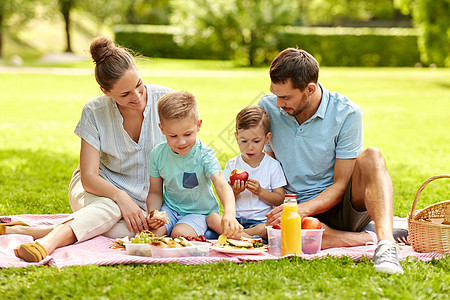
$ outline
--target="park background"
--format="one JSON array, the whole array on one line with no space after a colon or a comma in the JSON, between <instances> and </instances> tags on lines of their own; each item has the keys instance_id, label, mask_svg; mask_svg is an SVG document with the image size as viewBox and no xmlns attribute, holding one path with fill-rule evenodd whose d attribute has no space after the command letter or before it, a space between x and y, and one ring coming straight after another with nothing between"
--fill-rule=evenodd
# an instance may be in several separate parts
<instances>
[{"instance_id":1,"label":"park background","mask_svg":"<svg viewBox=\"0 0 450 300\"><path fill-rule=\"evenodd\" d=\"M361 106L364 112L365 146L378 146L384 154L395 188L395 214L406 218L419 185L434 174L449 173L450 159L450 116L449 25L450 5L448 1L406 0L357 1L353 0L273 1L218 1L198 0L176 1L112 0L108 1L66 0L1 0L0 5L0 88L0 215L70 213L66 190L71 174L78 164L79 142L73 131L85 102L101 94L93 76L93 65L89 58L88 47L94 36L104 35L142 55L138 62L144 82L164 85L179 90L189 90L197 96L203 123L199 136L215 150L222 165L239 151L233 139L234 115L245 105L252 104L269 91L268 65L277 52L288 46L301 46L317 57L321 66L320 81L329 89L344 94ZM173 298L242 298L260 296L274 298L332 298L341 297L360 298L445 299L450 292L450 259L425 263L412 260L401 262L406 274L397 278L374 273L370 260L328 259L309 261L299 259L238 265L223 263L210 266L148 265L71 267L58 270L48 267L0 270L0 290L5 299L26 298L131 298L155 296ZM449 183L443 180L431 183L420 200L419 209L448 198Z\"/></svg>"}]
</instances>

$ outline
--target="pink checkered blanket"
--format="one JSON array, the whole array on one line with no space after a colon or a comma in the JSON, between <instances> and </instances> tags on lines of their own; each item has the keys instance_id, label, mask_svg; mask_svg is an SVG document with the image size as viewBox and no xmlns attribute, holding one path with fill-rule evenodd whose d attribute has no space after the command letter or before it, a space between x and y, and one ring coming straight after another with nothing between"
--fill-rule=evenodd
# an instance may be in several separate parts
<instances>
[{"instance_id":1,"label":"pink checkered blanket","mask_svg":"<svg viewBox=\"0 0 450 300\"><path fill-rule=\"evenodd\" d=\"M274 260L279 258L268 253L264 253L255 255L231 255L211 250L207 257L156 258L135 256L127 255L125 250L113 249L109 247L115 240L102 236L96 237L87 241L56 249L52 254L47 256L44 260L39 263L28 263L14 256L14 248L23 243L33 242L32 236L22 235L4 235L0 237L0 268L20 267L48 265L60 268L69 266L92 265L107 265L136 263L157 264L162 264L174 262L182 264L200 264L215 263L221 261L227 261L237 263L241 263L245 261L260 261L270 259ZM308 259L322 258L328 256L338 257L346 256L356 260L363 257L372 258L375 249L375 245L369 245L367 246L334 248L323 250L316 254L312 255L302 255L303 258ZM56 215L20 215L10 216L13 221L21 220L32 226L47 225L57 224L67 216L66 214L60 214ZM411 246L402 246L399 259L403 260L410 256L414 257L419 260L428 261L434 258L438 259L444 257L441 253L419 253L414 251ZM406 227L406 219L394 217L394 223L395 227Z\"/></svg>"}]
</instances>

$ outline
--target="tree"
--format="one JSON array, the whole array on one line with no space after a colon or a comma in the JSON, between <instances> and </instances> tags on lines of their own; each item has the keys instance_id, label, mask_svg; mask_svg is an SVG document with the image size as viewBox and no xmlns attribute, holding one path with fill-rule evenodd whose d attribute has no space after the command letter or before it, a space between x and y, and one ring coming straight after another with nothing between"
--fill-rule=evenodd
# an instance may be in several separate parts
<instances>
[{"instance_id":1,"label":"tree","mask_svg":"<svg viewBox=\"0 0 450 300\"><path fill-rule=\"evenodd\" d=\"M133 1L127 0L109 0L106 2L102 1L84 0L58 0L58 7L64 19L65 24L66 46L67 44L66 52L72 52L70 27L71 23L71 12L76 9L82 10L90 14L102 24L111 25L123 21L126 13L132 5Z\"/></svg>"},{"instance_id":2,"label":"tree","mask_svg":"<svg viewBox=\"0 0 450 300\"><path fill-rule=\"evenodd\" d=\"M387 19L394 18L396 9L393 4L392 0L322 0L311 0L304 4L306 19L312 24L330 25L337 26L342 25L350 21L368 21L374 19Z\"/></svg>"},{"instance_id":3,"label":"tree","mask_svg":"<svg viewBox=\"0 0 450 300\"><path fill-rule=\"evenodd\" d=\"M150 24L165 25L169 24L169 20L171 12L171 8L167 0L132 0L128 1L127 22L129 24Z\"/></svg>"},{"instance_id":4,"label":"tree","mask_svg":"<svg viewBox=\"0 0 450 300\"><path fill-rule=\"evenodd\" d=\"M34 17L35 13L35 4L33 0L1 0L0 3L0 57L3 57L3 47L4 33L7 32L13 35L18 29L23 27L26 23Z\"/></svg>"},{"instance_id":5,"label":"tree","mask_svg":"<svg viewBox=\"0 0 450 300\"><path fill-rule=\"evenodd\" d=\"M58 0L59 8L62 15L64 19L65 25L66 44L66 48L65 52L72 52L71 46L70 21L70 14L76 0Z\"/></svg>"},{"instance_id":6,"label":"tree","mask_svg":"<svg viewBox=\"0 0 450 300\"><path fill-rule=\"evenodd\" d=\"M400 8L404 14L412 13L414 24L419 30L420 34L418 42L421 55L421 61L427 64L435 64L438 66L443 66L450 67L450 0L395 0L396 6Z\"/></svg>"},{"instance_id":7,"label":"tree","mask_svg":"<svg viewBox=\"0 0 450 300\"><path fill-rule=\"evenodd\" d=\"M88 13L95 19L100 29L103 24L108 26L126 22L126 17L127 13L130 9L132 7L133 1L127 0L108 0L108 6L103 1L81 0L77 0L78 2L77 7L84 11Z\"/></svg>"},{"instance_id":8,"label":"tree","mask_svg":"<svg viewBox=\"0 0 450 300\"><path fill-rule=\"evenodd\" d=\"M298 0L193 0L188 2L181 0L174 0L170 3L173 5L171 23L182 28L182 34L178 37L180 42L187 44L192 44L202 41L218 52L228 54L242 65L258 65L270 61L277 52L275 36L277 27L281 25L288 25L298 16Z\"/></svg>"}]
</instances>

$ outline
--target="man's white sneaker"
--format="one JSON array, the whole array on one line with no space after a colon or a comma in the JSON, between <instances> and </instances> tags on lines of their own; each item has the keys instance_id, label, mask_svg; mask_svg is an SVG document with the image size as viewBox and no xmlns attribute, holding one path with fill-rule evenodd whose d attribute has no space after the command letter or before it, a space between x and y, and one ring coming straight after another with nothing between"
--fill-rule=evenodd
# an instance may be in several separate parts
<instances>
[{"instance_id":1,"label":"man's white sneaker","mask_svg":"<svg viewBox=\"0 0 450 300\"><path fill-rule=\"evenodd\" d=\"M381 241L378 245L375 251L372 259L374 263L374 267L375 271L381 272L389 274L403 274L404 272L399 262L398 256L398 252L400 248L395 243L387 241Z\"/></svg>"}]
</instances>

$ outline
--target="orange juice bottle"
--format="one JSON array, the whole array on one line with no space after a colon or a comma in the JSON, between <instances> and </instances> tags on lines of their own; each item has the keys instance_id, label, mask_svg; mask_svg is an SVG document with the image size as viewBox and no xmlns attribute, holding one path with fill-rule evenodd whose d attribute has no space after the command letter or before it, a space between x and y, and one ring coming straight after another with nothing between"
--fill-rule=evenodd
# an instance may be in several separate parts
<instances>
[{"instance_id":1,"label":"orange juice bottle","mask_svg":"<svg viewBox=\"0 0 450 300\"><path fill-rule=\"evenodd\" d=\"M281 249L282 255L293 254L302 254L301 245L301 218L298 212L297 202L295 194L286 194L285 197L282 216L281 217Z\"/></svg>"}]
</instances>

